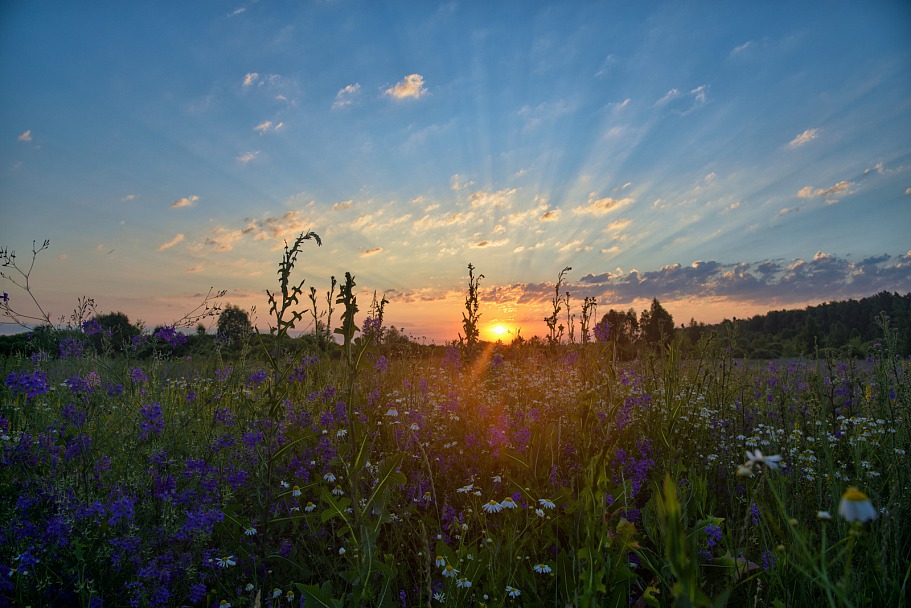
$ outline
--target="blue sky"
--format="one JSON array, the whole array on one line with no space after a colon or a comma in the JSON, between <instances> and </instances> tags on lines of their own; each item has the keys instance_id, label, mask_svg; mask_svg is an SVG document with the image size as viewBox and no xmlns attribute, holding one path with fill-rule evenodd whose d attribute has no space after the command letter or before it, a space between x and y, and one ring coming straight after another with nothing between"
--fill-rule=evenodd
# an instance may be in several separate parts
<instances>
[{"instance_id":1,"label":"blue sky","mask_svg":"<svg viewBox=\"0 0 911 608\"><path fill-rule=\"evenodd\" d=\"M339 2L7 3L0 10L0 63L7 83L0 101L0 243L26 257L33 239L52 239L33 276L37 294L56 315L67 314L80 294L92 296L103 311L121 310L151 326L180 318L210 286L228 290L227 301L256 309L259 325L267 324L264 290L272 287L283 241L311 228L324 239L302 257L298 275L324 293L331 275L355 274L365 307L373 290L389 293L388 320L428 339L452 339L459 328L469 261L482 273L482 320L540 334L559 270L571 265L566 287L574 298L598 297L600 314L611 308L643 308L657 296L678 321L708 321L911 287L911 6L906 2L636 2ZM14 285L1 287L26 307Z\"/></svg>"}]
</instances>

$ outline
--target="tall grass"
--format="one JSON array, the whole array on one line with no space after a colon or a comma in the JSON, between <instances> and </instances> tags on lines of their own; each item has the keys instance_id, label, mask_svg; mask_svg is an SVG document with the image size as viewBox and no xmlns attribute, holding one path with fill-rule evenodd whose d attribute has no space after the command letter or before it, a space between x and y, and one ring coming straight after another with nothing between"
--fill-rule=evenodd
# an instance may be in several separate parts
<instances>
[{"instance_id":1,"label":"tall grass","mask_svg":"<svg viewBox=\"0 0 911 608\"><path fill-rule=\"evenodd\" d=\"M285 251L273 304L277 340L252 340L231 356L220 350L190 361L161 357L143 360L87 354L3 360L0 421L0 605L165 606L426 606L430 605L621 606L907 606L911 557L911 473L908 462L911 365L892 355L891 328L883 318L883 339L865 362L748 363L732 359L723 341L704 341L696 358L683 359L676 345L632 364L621 364L601 341L541 348L484 344L428 355L397 356L386 346L381 305L358 325L354 276L339 283L340 353L292 353L286 333L300 317L292 301L304 292L290 280L304 237ZM874 505L876 518L862 522L839 506L852 485Z\"/></svg>"}]
</instances>

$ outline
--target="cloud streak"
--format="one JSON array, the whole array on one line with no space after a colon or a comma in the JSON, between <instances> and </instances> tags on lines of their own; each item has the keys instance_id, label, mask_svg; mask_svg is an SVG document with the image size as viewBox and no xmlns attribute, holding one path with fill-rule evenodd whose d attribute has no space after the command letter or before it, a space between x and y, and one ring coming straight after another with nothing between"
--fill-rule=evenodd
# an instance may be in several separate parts
<instances>
[{"instance_id":1,"label":"cloud streak","mask_svg":"<svg viewBox=\"0 0 911 608\"><path fill-rule=\"evenodd\" d=\"M178 208L191 207L199 200L199 196L195 195L190 196L181 198L176 200L171 203L170 208Z\"/></svg>"},{"instance_id":2,"label":"cloud streak","mask_svg":"<svg viewBox=\"0 0 911 608\"><path fill-rule=\"evenodd\" d=\"M168 249L178 244L184 240L184 234L179 233L169 241L163 244L158 247L158 251L163 251Z\"/></svg>"}]
</instances>

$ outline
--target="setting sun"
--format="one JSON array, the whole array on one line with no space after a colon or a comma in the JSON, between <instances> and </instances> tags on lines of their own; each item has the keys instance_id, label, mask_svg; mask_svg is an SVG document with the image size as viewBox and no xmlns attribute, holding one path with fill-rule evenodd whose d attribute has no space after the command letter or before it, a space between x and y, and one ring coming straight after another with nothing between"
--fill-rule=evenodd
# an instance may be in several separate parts
<instances>
[{"instance_id":1,"label":"setting sun","mask_svg":"<svg viewBox=\"0 0 911 608\"><path fill-rule=\"evenodd\" d=\"M508 333L508 329L502 325L496 325L491 330L494 335L501 339Z\"/></svg>"}]
</instances>

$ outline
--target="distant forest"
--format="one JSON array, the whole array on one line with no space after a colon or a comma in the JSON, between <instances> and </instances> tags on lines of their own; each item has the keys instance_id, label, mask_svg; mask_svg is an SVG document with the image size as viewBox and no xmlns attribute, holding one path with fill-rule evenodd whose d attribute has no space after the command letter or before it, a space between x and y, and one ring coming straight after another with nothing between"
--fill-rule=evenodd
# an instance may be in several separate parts
<instances>
[{"instance_id":1,"label":"distant forest","mask_svg":"<svg viewBox=\"0 0 911 608\"><path fill-rule=\"evenodd\" d=\"M780 310L744 319L726 320L718 324L709 325L691 320L688 325L679 327L677 331L682 332L684 348L693 348L702 336L711 331L732 337L736 356L759 359L767 359L809 356L828 351L837 356L854 358L865 357L873 346L884 341L883 322L887 320L889 326L894 332L895 343L891 345L895 353L904 356L911 354L911 293L901 295L884 291L864 299L833 302L808 307L802 310Z\"/></svg>"},{"instance_id":2,"label":"distant forest","mask_svg":"<svg viewBox=\"0 0 911 608\"><path fill-rule=\"evenodd\" d=\"M686 324L677 324L656 298L646 311L609 309L581 342L597 341L611 346L618 359L628 361L643 356L646 351L665 352L669 344L676 339L684 356L699 356L701 340L711 339L732 349L736 358L770 359L832 355L838 358L865 358L878 344L901 356L911 355L911 294L882 292L867 298L821 304L801 310L779 310L745 319L727 319L717 324L707 324L693 320ZM205 355L215 349L228 356L237 355L256 332L246 313L229 304L219 315L217 332L213 335L200 325L194 333L182 334L169 327L158 327L148 333L119 312L96 316L79 328L58 329L43 326L18 334L0 337L0 356L29 356L42 355L65 358L88 352L113 354L126 353L135 358L162 356L179 357ZM384 353L410 356L443 348L423 345L393 326L381 330L374 338ZM338 349L325 327L318 332L305 334L290 341L287 346L296 352L330 352ZM535 336L528 340L518 337L512 343L513 347L547 348L564 343L579 344L571 323L568 335L564 336L564 325L557 326L556 315L549 319L558 331L548 341ZM257 338L269 343L272 338L267 334Z\"/></svg>"}]
</instances>

